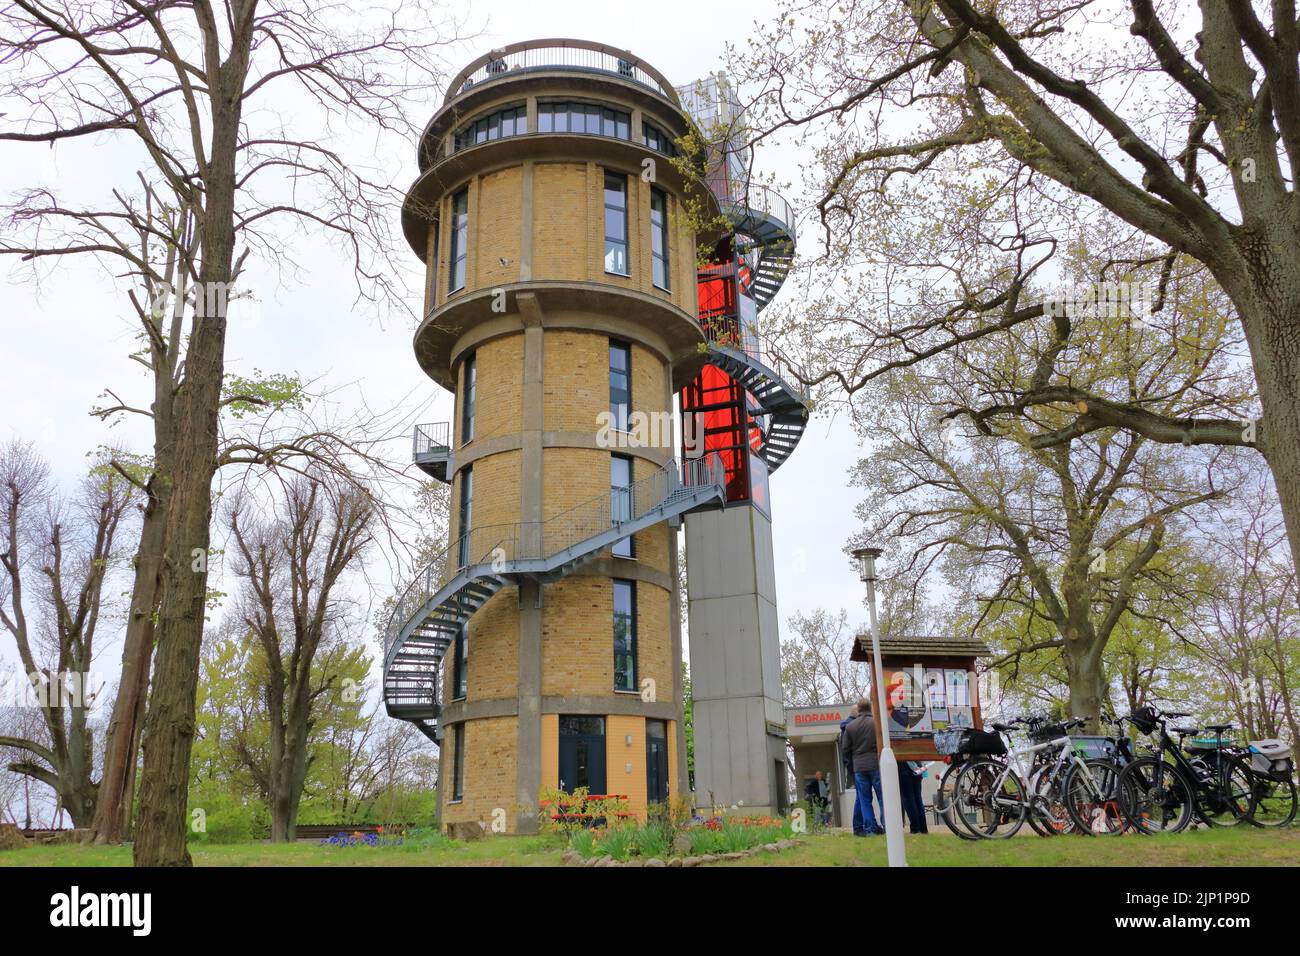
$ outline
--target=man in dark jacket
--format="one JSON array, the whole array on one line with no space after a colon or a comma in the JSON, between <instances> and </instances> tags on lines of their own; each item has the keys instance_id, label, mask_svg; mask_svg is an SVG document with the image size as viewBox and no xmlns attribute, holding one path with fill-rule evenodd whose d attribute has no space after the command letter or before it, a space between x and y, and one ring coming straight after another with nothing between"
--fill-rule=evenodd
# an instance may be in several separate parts
<instances>
[{"instance_id":1,"label":"man in dark jacket","mask_svg":"<svg viewBox=\"0 0 1300 956\"><path fill-rule=\"evenodd\" d=\"M844 732L848 725L858 714L858 709L856 703L849 708L849 715L840 722L839 750L843 772L843 784L842 789L846 790L853 786L855 778L852 766L852 755L846 740Z\"/></svg>"},{"instance_id":2,"label":"man in dark jacket","mask_svg":"<svg viewBox=\"0 0 1300 956\"><path fill-rule=\"evenodd\" d=\"M842 745L851 762L856 793L853 821L853 832L857 837L884 833L883 827L877 821L871 805L871 793L873 789L883 812L883 804L879 760L876 747L876 734L870 700L864 697L858 703L856 716L842 730Z\"/></svg>"}]
</instances>

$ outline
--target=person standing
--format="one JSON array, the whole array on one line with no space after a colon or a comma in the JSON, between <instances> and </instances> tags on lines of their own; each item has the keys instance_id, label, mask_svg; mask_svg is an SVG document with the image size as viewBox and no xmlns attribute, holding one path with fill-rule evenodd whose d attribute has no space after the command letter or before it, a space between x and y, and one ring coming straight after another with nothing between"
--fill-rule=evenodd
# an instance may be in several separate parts
<instances>
[{"instance_id":1,"label":"person standing","mask_svg":"<svg viewBox=\"0 0 1300 956\"><path fill-rule=\"evenodd\" d=\"M928 833L928 827L925 819L920 770L916 763L908 761L898 761L898 772L902 807L907 817L911 834Z\"/></svg>"},{"instance_id":2,"label":"person standing","mask_svg":"<svg viewBox=\"0 0 1300 956\"><path fill-rule=\"evenodd\" d=\"M821 815L822 826L829 825L831 818L830 797L831 793L828 777L821 771L816 771L816 777Z\"/></svg>"},{"instance_id":3,"label":"person standing","mask_svg":"<svg viewBox=\"0 0 1300 956\"><path fill-rule=\"evenodd\" d=\"M882 791L876 740L876 735L870 700L864 697L857 704L857 715L843 728L842 739L845 750L851 760L856 796L853 821L854 836L865 836L885 833L883 828L877 821L870 802L873 789L878 802L883 809Z\"/></svg>"}]
</instances>

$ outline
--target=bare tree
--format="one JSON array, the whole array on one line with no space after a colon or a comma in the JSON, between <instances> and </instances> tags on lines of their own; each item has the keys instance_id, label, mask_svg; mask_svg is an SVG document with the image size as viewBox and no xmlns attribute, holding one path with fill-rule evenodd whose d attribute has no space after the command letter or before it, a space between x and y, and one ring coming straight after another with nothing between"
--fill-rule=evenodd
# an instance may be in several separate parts
<instances>
[{"instance_id":1,"label":"bare tree","mask_svg":"<svg viewBox=\"0 0 1300 956\"><path fill-rule=\"evenodd\" d=\"M104 587L117 556L116 544L123 520L133 502L134 487L105 465L95 466L71 501L57 501L50 486L48 469L30 444L11 442L0 448L0 539L5 550L0 555L4 578L0 583L0 621L12 636L43 722L43 738L0 736L0 744L25 752L9 769L50 786L78 828L90 825L98 786L93 780L95 755L89 717L99 688L92 685L95 641L103 607Z\"/></svg>"},{"instance_id":2,"label":"bare tree","mask_svg":"<svg viewBox=\"0 0 1300 956\"><path fill-rule=\"evenodd\" d=\"M1204 578L1194 590L1190 621L1180 632L1191 648L1207 684L1201 695L1209 701L1227 703L1235 723L1253 738L1281 737L1283 729L1293 742L1300 741L1295 695L1300 656L1300 625L1294 613L1297 602L1297 575L1286 559L1286 535L1268 476L1255 471L1239 495L1204 537Z\"/></svg>"},{"instance_id":3,"label":"bare tree","mask_svg":"<svg viewBox=\"0 0 1300 956\"><path fill-rule=\"evenodd\" d=\"M787 706L802 707L856 701L864 696L869 684L869 676L865 667L849 660L856 633L847 624L847 612L841 609L836 616L817 608L809 615L798 613L788 618L788 624L794 635L783 640L781 645L783 690Z\"/></svg>"},{"instance_id":4,"label":"bare tree","mask_svg":"<svg viewBox=\"0 0 1300 956\"><path fill-rule=\"evenodd\" d=\"M851 392L876 378L982 339L1004 341L1012 329L1048 323L1051 276L1079 235L1072 223L1109 219L1142 247L1129 263L1165 270L1184 254L1204 266L1229 300L1225 317L1243 329L1264 418L1230 399L1197 392L1157 409L1147 400L1089 392L1051 361L1005 407L1017 415L1039 405L1061 413L1060 425L1035 437L1043 446L1116 426L1153 442L1255 446L1269 462L1280 495L1294 563L1300 565L1300 235L1294 177L1300 154L1300 29L1293 0L1265 4L1236 0L1005 0L996 4L959 0L818 0L788 4L734 60L741 82L754 91L751 138L819 133L811 176L826 243L827 273L843 280L833 295L802 307L831 323L823 343L834 356L817 374ZM1056 321L1058 338L1075 341L1082 332Z\"/></svg>"},{"instance_id":5,"label":"bare tree","mask_svg":"<svg viewBox=\"0 0 1300 956\"><path fill-rule=\"evenodd\" d=\"M342 575L358 560L369 543L373 514L368 497L347 489L339 491L304 477L290 485L281 512L273 520L261 522L249 516L247 501L237 501L229 513L229 527L239 557L234 568L244 587L239 614L251 634L256 638L264 656L267 671L263 693L270 725L269 758L266 770L266 790L272 811L272 841L292 841L308 766L308 741L316 699L326 693L340 693L329 678L318 684L312 681L318 651L330 630L339 626L338 589Z\"/></svg>"},{"instance_id":6,"label":"bare tree","mask_svg":"<svg viewBox=\"0 0 1300 956\"><path fill-rule=\"evenodd\" d=\"M193 292L183 363L178 348L157 325L146 324L149 351L169 354L179 377L173 393L174 435L157 461L168 497L161 535L154 688L147 711L135 860L141 865L189 865L185 841L185 798L207 585L211 483L219 462L218 419L223 399L227 301L251 252L293 268L287 230L309 228L339 239L352 257L361 295L371 299L396 299L400 269L387 259L390 185L347 161L330 143L330 129L348 122L413 134L411 99L419 99L443 75L438 49L450 39L446 17L416 2L388 11L360 11L347 4L257 0L112 0L95 4L14 0L0 12L0 63L8 69L0 90L10 103L28 103L27 111L7 113L0 140L51 145L105 132L134 142L147 163L139 194L117 189L101 207L78 207L44 191L32 191L7 210L12 233L0 250L34 260L88 253L138 278L155 273L148 252L132 240L151 223L145 207L153 197L173 211L188 244L176 250L177 285ZM282 117L267 105L273 95L289 107ZM156 246L165 249L174 237L161 235Z\"/></svg>"}]
</instances>

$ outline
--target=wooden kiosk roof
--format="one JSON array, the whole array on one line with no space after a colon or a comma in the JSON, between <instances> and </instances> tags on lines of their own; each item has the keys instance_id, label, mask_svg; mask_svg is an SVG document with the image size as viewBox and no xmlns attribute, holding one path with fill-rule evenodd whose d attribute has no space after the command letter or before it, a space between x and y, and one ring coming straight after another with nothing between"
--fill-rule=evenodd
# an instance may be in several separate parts
<instances>
[{"instance_id":1,"label":"wooden kiosk roof","mask_svg":"<svg viewBox=\"0 0 1300 956\"><path fill-rule=\"evenodd\" d=\"M880 645L882 658L895 656L916 657L992 657L992 651L985 643L977 639L957 638L942 636L901 636L881 638ZM858 634L855 639L850 656L851 661L870 662L872 654L870 634Z\"/></svg>"}]
</instances>

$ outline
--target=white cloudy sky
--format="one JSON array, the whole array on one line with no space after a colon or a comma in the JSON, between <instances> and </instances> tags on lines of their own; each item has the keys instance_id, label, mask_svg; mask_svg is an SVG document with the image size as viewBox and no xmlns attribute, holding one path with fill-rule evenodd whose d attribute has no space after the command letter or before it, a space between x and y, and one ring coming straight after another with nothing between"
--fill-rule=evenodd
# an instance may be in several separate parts
<instances>
[{"instance_id":1,"label":"white cloudy sky","mask_svg":"<svg viewBox=\"0 0 1300 956\"><path fill-rule=\"evenodd\" d=\"M87 414L106 386L148 405L146 373L125 357L134 349L133 328L119 289L93 265L71 264L48 273L37 287L26 268L0 260L0 321L4 326L0 387L0 440L16 436L35 441L65 486L83 472L86 453L104 442L123 442L143 452L151 447L144 422L126 422L111 431ZM230 371L292 371L334 386L356 383L342 395L349 402L361 393L373 408L398 405L421 421L449 419L451 397L425 379L411 355L411 323L381 323L364 307L352 307L353 292L346 266L326 247L315 248L309 236L303 243L305 272L279 288L269 275L260 287L267 290L256 321L233 322L227 355ZM719 68L725 40L742 40L752 20L770 17L774 5L766 0L736 6L685 2L572 4L551 0L505 0L464 7L471 23L484 31L449 57L457 68L493 46L529 38L571 36L603 41L632 50L680 85ZM772 480L775 552L781 618L818 607L849 608L853 623L863 617L861 587L841 550L856 525L851 516L855 495L846 485L846 470L860 452L846 423L815 419L797 452ZM103 141L58 147L0 145L0 194L47 183L66 195L103 196L112 183L134 181L132 160ZM760 150L756 166L786 181L796 180L797 150L777 147ZM407 183L415 176L414 148L405 148L394 180ZM115 673L118 646L101 651L100 669ZM374 571L376 601L383 598L387 565ZM443 90L430 90L424 120L441 101ZM0 660L15 660L8 636L0 640ZM394 457L409 456L409 440L392 443ZM797 188L789 198L801 203Z\"/></svg>"}]
</instances>

